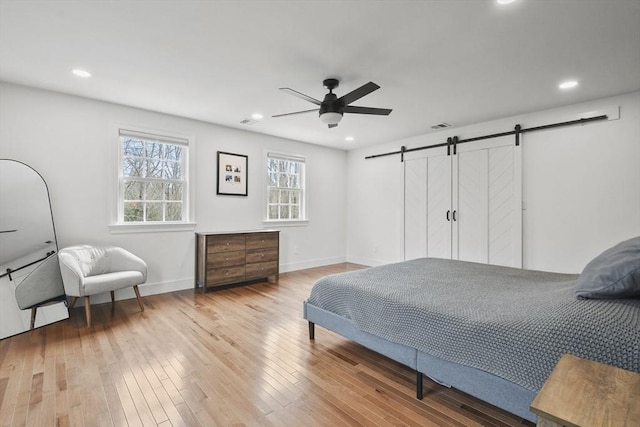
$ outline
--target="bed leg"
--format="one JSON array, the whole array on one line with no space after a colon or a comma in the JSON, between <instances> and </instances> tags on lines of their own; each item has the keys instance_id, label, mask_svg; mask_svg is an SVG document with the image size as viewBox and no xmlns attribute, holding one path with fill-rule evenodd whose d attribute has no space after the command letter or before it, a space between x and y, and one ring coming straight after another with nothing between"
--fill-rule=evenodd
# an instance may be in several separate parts
<instances>
[{"instance_id":1,"label":"bed leg","mask_svg":"<svg viewBox=\"0 0 640 427\"><path fill-rule=\"evenodd\" d=\"M416 384L416 391L418 401L423 399L423 375L420 371L416 371L417 375Z\"/></svg>"},{"instance_id":2,"label":"bed leg","mask_svg":"<svg viewBox=\"0 0 640 427\"><path fill-rule=\"evenodd\" d=\"M308 323L309 331L309 338L310 340L314 340L315 338L315 325L314 323L309 321Z\"/></svg>"}]
</instances>

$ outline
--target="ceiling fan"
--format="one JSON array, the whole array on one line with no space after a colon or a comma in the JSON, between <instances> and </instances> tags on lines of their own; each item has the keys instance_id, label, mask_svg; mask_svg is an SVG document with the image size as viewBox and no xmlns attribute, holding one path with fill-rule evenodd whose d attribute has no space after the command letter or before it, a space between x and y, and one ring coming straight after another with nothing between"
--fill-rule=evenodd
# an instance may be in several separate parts
<instances>
[{"instance_id":1,"label":"ceiling fan","mask_svg":"<svg viewBox=\"0 0 640 427\"><path fill-rule=\"evenodd\" d=\"M339 80L332 78L323 80L323 84L325 88L329 89L329 93L325 95L324 100L320 101L314 98L289 88L279 88L281 90L319 106L319 108L295 112L276 115L271 117L280 117L317 111L322 122L327 124L329 128L336 127L341 120L344 113L370 114L373 115L389 115L393 109L374 108L349 105L353 102L380 88L376 83L369 82L339 98L332 91L339 86Z\"/></svg>"}]
</instances>

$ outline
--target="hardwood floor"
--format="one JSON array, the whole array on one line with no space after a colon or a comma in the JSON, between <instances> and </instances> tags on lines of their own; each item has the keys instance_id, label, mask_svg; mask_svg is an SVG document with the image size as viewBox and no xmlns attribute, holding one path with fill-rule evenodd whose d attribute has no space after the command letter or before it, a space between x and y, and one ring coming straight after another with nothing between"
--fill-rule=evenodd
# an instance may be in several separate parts
<instances>
[{"instance_id":1,"label":"hardwood floor","mask_svg":"<svg viewBox=\"0 0 640 427\"><path fill-rule=\"evenodd\" d=\"M361 268L350 263L331 266L281 274L278 283L262 283L201 294L192 290L144 297L145 311L141 313L135 299L93 306L92 328L86 328L83 308L71 309L70 319L0 341L0 426L217 426L335 426L354 425L471 426L480 425L511 426L532 424L457 391L445 388L425 379L424 401L415 400L415 376L412 370L320 327L316 327L316 341L309 341L307 323L302 317L302 301L307 298L314 281L321 276Z\"/></svg>"}]
</instances>

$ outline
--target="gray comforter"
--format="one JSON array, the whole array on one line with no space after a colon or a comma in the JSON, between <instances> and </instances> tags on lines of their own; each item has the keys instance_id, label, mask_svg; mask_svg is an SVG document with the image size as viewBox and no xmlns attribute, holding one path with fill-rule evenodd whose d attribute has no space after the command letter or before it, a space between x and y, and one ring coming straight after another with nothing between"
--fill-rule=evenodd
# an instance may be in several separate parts
<instances>
[{"instance_id":1,"label":"gray comforter","mask_svg":"<svg viewBox=\"0 0 640 427\"><path fill-rule=\"evenodd\" d=\"M640 373L640 299L598 300L577 300L573 292L576 275L543 272L440 259L426 258L329 276L317 281L312 290L308 303L352 320L359 329L393 342L403 344L440 358L489 372L533 391L539 390L562 354L568 353Z\"/></svg>"}]
</instances>

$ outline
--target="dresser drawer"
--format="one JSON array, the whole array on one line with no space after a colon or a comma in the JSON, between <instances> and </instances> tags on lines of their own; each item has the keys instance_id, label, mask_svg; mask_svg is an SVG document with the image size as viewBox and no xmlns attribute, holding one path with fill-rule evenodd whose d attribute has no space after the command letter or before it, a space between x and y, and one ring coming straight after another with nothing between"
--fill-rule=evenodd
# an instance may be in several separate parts
<instances>
[{"instance_id":1,"label":"dresser drawer","mask_svg":"<svg viewBox=\"0 0 640 427\"><path fill-rule=\"evenodd\" d=\"M276 275L278 272L278 265L277 261L270 261L268 262L263 262L251 264L246 264L246 278L247 280L266 277Z\"/></svg>"},{"instance_id":2,"label":"dresser drawer","mask_svg":"<svg viewBox=\"0 0 640 427\"><path fill-rule=\"evenodd\" d=\"M243 265L245 264L245 251L228 251L224 252L212 252L207 254L207 265L213 268L226 267L230 266Z\"/></svg>"},{"instance_id":3,"label":"dresser drawer","mask_svg":"<svg viewBox=\"0 0 640 427\"><path fill-rule=\"evenodd\" d=\"M248 234L246 237L246 249L249 250L254 249L271 248L278 247L278 233L256 233L254 234Z\"/></svg>"},{"instance_id":4,"label":"dresser drawer","mask_svg":"<svg viewBox=\"0 0 640 427\"><path fill-rule=\"evenodd\" d=\"M216 235L214 236L208 236L207 241L207 253L217 252L240 251L245 251L245 236L241 235Z\"/></svg>"},{"instance_id":5,"label":"dresser drawer","mask_svg":"<svg viewBox=\"0 0 640 427\"><path fill-rule=\"evenodd\" d=\"M278 248L259 249L249 250L246 253L246 264L261 262L272 261L277 261L278 257Z\"/></svg>"},{"instance_id":6,"label":"dresser drawer","mask_svg":"<svg viewBox=\"0 0 640 427\"><path fill-rule=\"evenodd\" d=\"M242 266L224 267L218 268L214 268L207 270L207 281L208 285L220 285L232 283L240 282L245 280L245 267L243 264Z\"/></svg>"}]
</instances>

